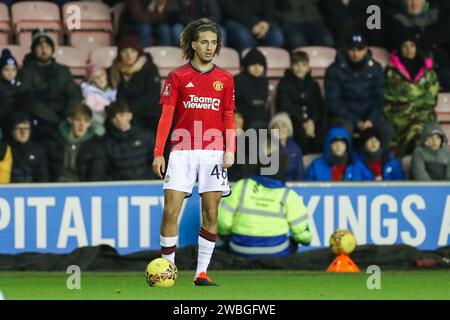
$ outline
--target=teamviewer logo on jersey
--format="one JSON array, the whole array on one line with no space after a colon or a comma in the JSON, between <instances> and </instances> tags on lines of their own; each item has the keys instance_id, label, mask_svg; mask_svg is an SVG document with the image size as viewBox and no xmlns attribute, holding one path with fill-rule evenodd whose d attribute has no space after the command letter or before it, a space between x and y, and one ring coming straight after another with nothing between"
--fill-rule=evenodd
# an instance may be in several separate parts
<instances>
[{"instance_id":1,"label":"teamviewer logo on jersey","mask_svg":"<svg viewBox=\"0 0 450 320\"><path fill-rule=\"evenodd\" d=\"M183 101L183 104L185 108L198 109L209 109L217 111L219 110L221 100L217 98L205 97L198 97L195 95L189 95L190 99L189 101Z\"/></svg>"}]
</instances>

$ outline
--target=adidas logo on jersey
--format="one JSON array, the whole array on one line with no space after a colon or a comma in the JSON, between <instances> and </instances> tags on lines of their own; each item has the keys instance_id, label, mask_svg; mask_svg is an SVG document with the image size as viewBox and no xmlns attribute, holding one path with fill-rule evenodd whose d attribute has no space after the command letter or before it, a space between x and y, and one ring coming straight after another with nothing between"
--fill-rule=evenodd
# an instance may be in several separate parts
<instances>
[{"instance_id":1,"label":"adidas logo on jersey","mask_svg":"<svg viewBox=\"0 0 450 320\"><path fill-rule=\"evenodd\" d=\"M186 86L186 88L194 88L194 84L191 82L189 82Z\"/></svg>"}]
</instances>

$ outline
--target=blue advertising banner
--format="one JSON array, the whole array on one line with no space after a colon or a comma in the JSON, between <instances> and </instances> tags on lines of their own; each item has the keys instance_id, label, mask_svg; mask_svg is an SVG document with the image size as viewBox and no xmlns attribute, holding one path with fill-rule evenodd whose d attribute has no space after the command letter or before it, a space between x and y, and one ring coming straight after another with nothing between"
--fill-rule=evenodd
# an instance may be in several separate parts
<instances>
[{"instance_id":1,"label":"blue advertising banner","mask_svg":"<svg viewBox=\"0 0 450 320\"><path fill-rule=\"evenodd\" d=\"M61 184L15 185L0 187L0 253L44 252L67 253L79 247L107 244L115 248L122 254L146 250L159 249L159 230L164 202L162 182ZM433 249L450 244L450 184L418 184L401 183L395 184L295 184L291 185L302 197L308 209L310 228L313 233L312 245L301 250L325 247L332 232L340 227L353 230L358 244L405 244L424 249ZM192 197L185 201L180 217L179 247L196 244L200 220L200 197L195 189Z\"/></svg>"}]
</instances>

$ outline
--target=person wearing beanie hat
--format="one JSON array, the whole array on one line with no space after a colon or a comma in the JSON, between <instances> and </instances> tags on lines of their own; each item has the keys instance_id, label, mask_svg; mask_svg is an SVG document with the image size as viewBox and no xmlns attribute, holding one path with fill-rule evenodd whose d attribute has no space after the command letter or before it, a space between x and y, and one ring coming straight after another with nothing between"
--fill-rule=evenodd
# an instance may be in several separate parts
<instances>
[{"instance_id":1,"label":"person wearing beanie hat","mask_svg":"<svg viewBox=\"0 0 450 320\"><path fill-rule=\"evenodd\" d=\"M256 48L253 48L247 52L242 61L243 71L234 77L235 84L236 102L236 107L241 111L244 118L245 128L252 128L261 127L266 128L269 121L270 116L268 108L268 94L269 84L267 76L266 78L267 62L263 53Z\"/></svg>"},{"instance_id":2,"label":"person wearing beanie hat","mask_svg":"<svg viewBox=\"0 0 450 320\"><path fill-rule=\"evenodd\" d=\"M32 97L32 101L30 113L35 121L34 135L37 141L43 141L48 138L52 137L57 128L59 123L66 117L66 114L71 105L78 103L82 100L80 87L76 84L72 75L68 67L57 63L53 56L55 47L52 39L45 31L38 29L33 31L32 46L32 50L24 59L23 66L19 73L24 87L29 91Z\"/></svg>"},{"instance_id":3,"label":"person wearing beanie hat","mask_svg":"<svg viewBox=\"0 0 450 320\"><path fill-rule=\"evenodd\" d=\"M361 135L360 139L361 147L360 152L356 154L358 158L366 167L366 180L384 181L405 180L405 174L399 161L394 156L389 153L388 149L383 147L381 143L381 133L375 128L371 128L364 131Z\"/></svg>"},{"instance_id":4,"label":"person wearing beanie hat","mask_svg":"<svg viewBox=\"0 0 450 320\"><path fill-rule=\"evenodd\" d=\"M32 133L32 120L30 116L22 112L16 112L11 117L11 137L9 140L12 151L13 163L11 179L12 184L13 183L49 182L49 179L47 158L45 150L40 144L31 139Z\"/></svg>"},{"instance_id":5,"label":"person wearing beanie hat","mask_svg":"<svg viewBox=\"0 0 450 320\"><path fill-rule=\"evenodd\" d=\"M435 109L440 88L438 77L434 69L434 63L433 59L422 54L414 37L409 34L403 35L401 44L398 51L392 51L385 74L385 98L384 113L392 122L394 126L394 134L392 140L391 147L396 148L396 156L400 158L411 153L420 140L420 135L424 127L427 123L436 119Z\"/></svg>"},{"instance_id":6,"label":"person wearing beanie hat","mask_svg":"<svg viewBox=\"0 0 450 320\"><path fill-rule=\"evenodd\" d=\"M105 107L116 100L117 90L110 87L108 81L107 73L106 69L97 65L90 65L87 70L86 81L81 84L82 95L87 106L91 109L93 113L92 126L97 135L102 136L105 132L104 124L105 120Z\"/></svg>"},{"instance_id":7,"label":"person wearing beanie hat","mask_svg":"<svg viewBox=\"0 0 450 320\"><path fill-rule=\"evenodd\" d=\"M132 34L126 34L121 37L118 43L118 55L109 71L110 79L112 87L117 89L117 99L126 103L129 107L134 116L134 121L139 125L146 127L150 127L151 130L156 131L158 120L160 114L159 97L161 89L161 80L158 69L154 63L151 54L143 52L137 36Z\"/></svg>"}]
</instances>

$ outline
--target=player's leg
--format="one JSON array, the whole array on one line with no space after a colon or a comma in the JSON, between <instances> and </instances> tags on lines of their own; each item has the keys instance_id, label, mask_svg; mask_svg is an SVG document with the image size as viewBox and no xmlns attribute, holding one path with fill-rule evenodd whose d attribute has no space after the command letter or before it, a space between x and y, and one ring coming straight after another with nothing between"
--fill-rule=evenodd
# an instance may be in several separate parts
<instances>
[{"instance_id":1,"label":"player's leg","mask_svg":"<svg viewBox=\"0 0 450 320\"><path fill-rule=\"evenodd\" d=\"M160 230L160 243L161 247L162 257L168 259L174 263L175 257L176 245L178 241L178 219L185 197L185 192L178 191L174 190L166 189L164 192L164 205L163 216L161 225Z\"/></svg>"}]
</instances>

